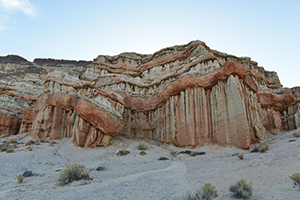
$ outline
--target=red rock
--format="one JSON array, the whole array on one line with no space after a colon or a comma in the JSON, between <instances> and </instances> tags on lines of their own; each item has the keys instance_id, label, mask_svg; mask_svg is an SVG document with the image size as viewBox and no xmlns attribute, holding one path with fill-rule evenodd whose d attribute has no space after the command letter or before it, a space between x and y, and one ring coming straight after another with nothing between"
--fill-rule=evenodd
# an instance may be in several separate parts
<instances>
[{"instance_id":1,"label":"red rock","mask_svg":"<svg viewBox=\"0 0 300 200\"><path fill-rule=\"evenodd\" d=\"M75 110L78 116L79 116L86 121L87 121L96 128L109 135L113 137L117 136L122 129L125 123L121 121L112 115L99 108L94 105L83 100L80 100L77 105L76 104Z\"/></svg>"},{"instance_id":2,"label":"red rock","mask_svg":"<svg viewBox=\"0 0 300 200\"><path fill-rule=\"evenodd\" d=\"M283 130L292 130L300 127L300 88L289 89L283 88L276 73L267 71L250 58L246 57L239 57L209 49L203 42L194 41L188 44L170 47L161 50L151 55L145 55L133 53L125 53L115 56L98 56L93 63L86 67L84 74L69 73L56 71L49 73L44 83L43 93L38 93L33 96L13 93L9 91L0 92L0 96L12 98L18 101L27 103L24 109L9 107L9 111L17 116L23 116L20 133L31 132L33 137L54 139L66 137L72 137L75 145L85 147L108 146L111 142L111 138L121 134L129 138L149 139L184 147L194 147L209 144L217 144L223 146L231 145L244 149L248 149L252 143L259 142L264 134L274 134ZM35 102L37 95L40 95L34 107L27 107ZM2 119L2 124L12 124ZM46 70L37 68L41 73ZM77 66L77 61L70 62ZM11 71L16 69L7 66Z\"/></svg>"},{"instance_id":3,"label":"red rock","mask_svg":"<svg viewBox=\"0 0 300 200\"><path fill-rule=\"evenodd\" d=\"M20 126L20 121L16 115L15 114L3 111L0 111L0 135L13 135L18 134Z\"/></svg>"},{"instance_id":4,"label":"red rock","mask_svg":"<svg viewBox=\"0 0 300 200\"><path fill-rule=\"evenodd\" d=\"M23 110L23 115L20 129L19 134L27 133L31 132L31 128L35 114L34 109L34 107L29 107L31 108L27 108Z\"/></svg>"},{"instance_id":5,"label":"red rock","mask_svg":"<svg viewBox=\"0 0 300 200\"><path fill-rule=\"evenodd\" d=\"M31 135L35 138L39 138L56 139L66 137L73 137L74 143L78 146L94 147L103 145L103 139L107 140L105 135L112 136L117 136L124 126L124 122L116 117L111 113L98 105L91 103L93 102L88 103L87 100L83 100L79 95L73 94L68 95L60 93L51 93L49 94L45 94L40 97L34 109L35 110L30 110L35 113L31 130L32 131ZM116 100L117 96L112 93L107 96L113 96ZM117 100L122 102L122 98Z\"/></svg>"},{"instance_id":6,"label":"red rock","mask_svg":"<svg viewBox=\"0 0 300 200\"><path fill-rule=\"evenodd\" d=\"M259 94L259 100L263 108L271 108L275 110L276 111L282 112L283 111L295 101L295 98L291 91L287 91L280 95L278 94L276 94L270 91L260 91Z\"/></svg>"}]
</instances>

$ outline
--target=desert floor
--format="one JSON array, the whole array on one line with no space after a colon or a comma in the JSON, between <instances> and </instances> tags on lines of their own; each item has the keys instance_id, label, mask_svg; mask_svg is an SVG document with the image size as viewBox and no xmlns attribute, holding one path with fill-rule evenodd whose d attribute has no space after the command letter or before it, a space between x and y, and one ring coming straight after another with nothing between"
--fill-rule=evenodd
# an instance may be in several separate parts
<instances>
[{"instance_id":1,"label":"desert floor","mask_svg":"<svg viewBox=\"0 0 300 200\"><path fill-rule=\"evenodd\" d=\"M194 192L200 188L206 180L215 185L219 195L218 200L234 199L229 191L229 186L242 178L253 182L253 195L248 199L266 200L271 199L280 200L278 199L289 200L300 199L300 187L294 185L293 181L288 177L296 172L300 172L300 138L294 138L292 131L265 138L267 141L271 141L270 148L266 153L253 153L233 147L205 146L200 148L190 149L194 152L207 152L203 155L191 156L187 154L179 154L175 156L171 153L186 149L168 145L158 144L152 141L146 141L148 148L144 156L140 155L140 151L136 147L143 141L126 139L122 135L115 138L112 146L93 149L89 148L85 149L73 146L71 138L56 140L56 144L52 145L48 142L30 145L32 152L24 144L32 138L28 135L18 135L1 138L0 142L7 141L12 138L18 139L19 144L13 153L0 152L0 199L101 199L105 200L114 199L125 199L134 200L155 199L159 200L164 199L185 199L187 192ZM65 163L78 163L85 166L93 180L88 180L75 181L64 186L59 186L59 175ZM32 171L35 176L27 177L20 185L15 176L28 170ZM118 157L115 153L119 150L129 150L130 154ZM243 161L232 154L245 152ZM100 171L95 170L101 165L108 170ZM169 158L169 160L157 160L162 156Z\"/></svg>"}]
</instances>

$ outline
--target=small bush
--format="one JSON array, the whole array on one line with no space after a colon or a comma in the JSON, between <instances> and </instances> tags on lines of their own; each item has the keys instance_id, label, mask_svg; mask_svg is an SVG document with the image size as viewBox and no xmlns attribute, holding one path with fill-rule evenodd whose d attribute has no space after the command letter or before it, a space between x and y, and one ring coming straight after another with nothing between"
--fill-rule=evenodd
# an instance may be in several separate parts
<instances>
[{"instance_id":1,"label":"small bush","mask_svg":"<svg viewBox=\"0 0 300 200\"><path fill-rule=\"evenodd\" d=\"M295 132L293 133L294 137L300 137L300 132Z\"/></svg>"},{"instance_id":2,"label":"small bush","mask_svg":"<svg viewBox=\"0 0 300 200\"><path fill-rule=\"evenodd\" d=\"M61 171L59 176L60 180L60 185L64 185L69 183L75 180L79 180L83 179L90 180L91 178L88 171L86 170L84 166L80 165L79 166L76 162L75 164L69 164L71 165L65 164L64 169L65 170Z\"/></svg>"},{"instance_id":3,"label":"small bush","mask_svg":"<svg viewBox=\"0 0 300 200\"><path fill-rule=\"evenodd\" d=\"M238 182L234 185L232 185L229 187L229 191L232 192L234 197L241 198L249 198L249 197L253 192L252 186L253 184L250 180L250 182L248 185L245 179L241 179L240 181L236 181Z\"/></svg>"},{"instance_id":4,"label":"small bush","mask_svg":"<svg viewBox=\"0 0 300 200\"><path fill-rule=\"evenodd\" d=\"M296 184L299 186L300 186L300 173L297 172L295 173L291 176L288 177L293 180L295 183Z\"/></svg>"},{"instance_id":5,"label":"small bush","mask_svg":"<svg viewBox=\"0 0 300 200\"><path fill-rule=\"evenodd\" d=\"M100 167L97 167L96 171L103 171L107 170L107 168L103 166L98 166Z\"/></svg>"},{"instance_id":6,"label":"small bush","mask_svg":"<svg viewBox=\"0 0 300 200\"><path fill-rule=\"evenodd\" d=\"M0 152L3 152L7 150L9 146L7 145L9 144L4 143L6 144L0 144Z\"/></svg>"},{"instance_id":7,"label":"small bush","mask_svg":"<svg viewBox=\"0 0 300 200\"><path fill-rule=\"evenodd\" d=\"M8 136L10 135L4 135L0 136L0 138L10 137Z\"/></svg>"},{"instance_id":8,"label":"small bush","mask_svg":"<svg viewBox=\"0 0 300 200\"><path fill-rule=\"evenodd\" d=\"M202 185L201 198L204 200L210 200L215 198L218 197L217 190L216 191L215 186L211 185L211 183L210 182L205 182L203 187Z\"/></svg>"},{"instance_id":9,"label":"small bush","mask_svg":"<svg viewBox=\"0 0 300 200\"><path fill-rule=\"evenodd\" d=\"M6 151L6 153L13 153L14 151L14 149L12 148L7 148Z\"/></svg>"},{"instance_id":10,"label":"small bush","mask_svg":"<svg viewBox=\"0 0 300 200\"><path fill-rule=\"evenodd\" d=\"M244 159L244 153L237 153L237 157L242 160Z\"/></svg>"},{"instance_id":11,"label":"small bush","mask_svg":"<svg viewBox=\"0 0 300 200\"><path fill-rule=\"evenodd\" d=\"M198 192L194 194L189 193L188 192L187 197L184 198L184 200L201 200L200 197L201 199L200 194L201 191L198 191Z\"/></svg>"},{"instance_id":12,"label":"small bush","mask_svg":"<svg viewBox=\"0 0 300 200\"><path fill-rule=\"evenodd\" d=\"M24 179L24 176L21 174L17 175L16 177L18 181L18 183L22 183Z\"/></svg>"},{"instance_id":13,"label":"small bush","mask_svg":"<svg viewBox=\"0 0 300 200\"><path fill-rule=\"evenodd\" d=\"M211 183L209 182L205 182L201 189L194 194L188 194L186 200L211 200L217 197L218 197L217 190L216 191L215 186L211 185Z\"/></svg>"},{"instance_id":14,"label":"small bush","mask_svg":"<svg viewBox=\"0 0 300 200\"><path fill-rule=\"evenodd\" d=\"M120 150L116 152L116 155L119 156L124 156L130 153L130 151L126 150Z\"/></svg>"},{"instance_id":15,"label":"small bush","mask_svg":"<svg viewBox=\"0 0 300 200\"><path fill-rule=\"evenodd\" d=\"M146 155L146 153L143 149L141 152L140 150L140 155L142 156Z\"/></svg>"},{"instance_id":16,"label":"small bush","mask_svg":"<svg viewBox=\"0 0 300 200\"><path fill-rule=\"evenodd\" d=\"M139 150L147 150L148 148L148 146L144 143L140 143L137 148Z\"/></svg>"},{"instance_id":17,"label":"small bush","mask_svg":"<svg viewBox=\"0 0 300 200\"><path fill-rule=\"evenodd\" d=\"M260 144L257 148L259 152L263 153L267 151L268 149L269 151L269 143L263 143L265 144Z\"/></svg>"},{"instance_id":18,"label":"small bush","mask_svg":"<svg viewBox=\"0 0 300 200\"><path fill-rule=\"evenodd\" d=\"M12 138L13 139L9 139L8 143L11 144L17 143L17 141L16 140Z\"/></svg>"}]
</instances>

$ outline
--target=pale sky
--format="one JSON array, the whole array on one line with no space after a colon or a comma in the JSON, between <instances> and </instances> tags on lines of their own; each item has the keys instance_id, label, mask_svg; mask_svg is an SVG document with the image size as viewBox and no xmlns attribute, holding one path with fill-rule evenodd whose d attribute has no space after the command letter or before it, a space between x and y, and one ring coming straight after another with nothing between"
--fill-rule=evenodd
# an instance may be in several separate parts
<instances>
[{"instance_id":1,"label":"pale sky","mask_svg":"<svg viewBox=\"0 0 300 200\"><path fill-rule=\"evenodd\" d=\"M181 44L185 44L193 40L200 40L205 42L210 48L238 56L247 56L258 62L258 64L268 70L277 72L284 87L300 86L300 65L298 61L300 54L300 0L183 0L138 0L53 0L49 1L43 0L0 0L0 56L11 54L17 54L31 61L35 58L47 58L81 60L92 60L100 54L109 55L114 55L124 52L133 52L151 54L165 47Z\"/></svg>"}]
</instances>

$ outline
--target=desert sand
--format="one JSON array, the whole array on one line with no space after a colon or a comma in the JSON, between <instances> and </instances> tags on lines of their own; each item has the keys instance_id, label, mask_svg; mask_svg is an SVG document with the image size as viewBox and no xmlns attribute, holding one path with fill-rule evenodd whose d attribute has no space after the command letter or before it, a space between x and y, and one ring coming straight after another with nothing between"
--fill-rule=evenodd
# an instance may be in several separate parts
<instances>
[{"instance_id":1,"label":"desert sand","mask_svg":"<svg viewBox=\"0 0 300 200\"><path fill-rule=\"evenodd\" d=\"M186 149L164 144L159 144L153 141L147 141L131 140L121 136L114 137L114 144L108 147L90 148L83 148L74 146L71 138L58 139L52 147L48 141L30 145L33 151L29 151L25 143L33 138L29 135L18 135L1 138L1 142L14 138L18 139L19 144L13 153L0 152L0 199L101 199L106 200L113 199L132 199L136 200L143 199L183 199L188 192L195 192L207 181L215 185L219 195L218 200L234 199L229 191L228 187L242 178L253 182L253 194L249 199L265 200L274 199L295 200L300 198L300 187L294 185L293 181L288 177L296 172L300 172L300 156L299 152L300 146L300 138L295 138L292 132L284 132L273 136L265 137L264 141L270 141L270 149L265 153L252 153L248 150L243 150L233 147L223 147L212 145L191 149L194 152L206 152L205 155L191 156L187 154L179 154L175 156L171 153ZM59 174L65 163L78 163L85 166L93 180L87 180L75 181L64 186L59 186ZM18 183L15 175L22 174L27 170L32 171L34 176L26 177L22 184ZM137 148L140 142L145 142L148 146L146 155L142 156ZM118 157L115 153L119 150L129 150L130 154ZM232 155L244 152L244 161ZM101 165L107 169L103 171L95 170ZM157 160L162 156L168 157L169 160Z\"/></svg>"}]
</instances>

